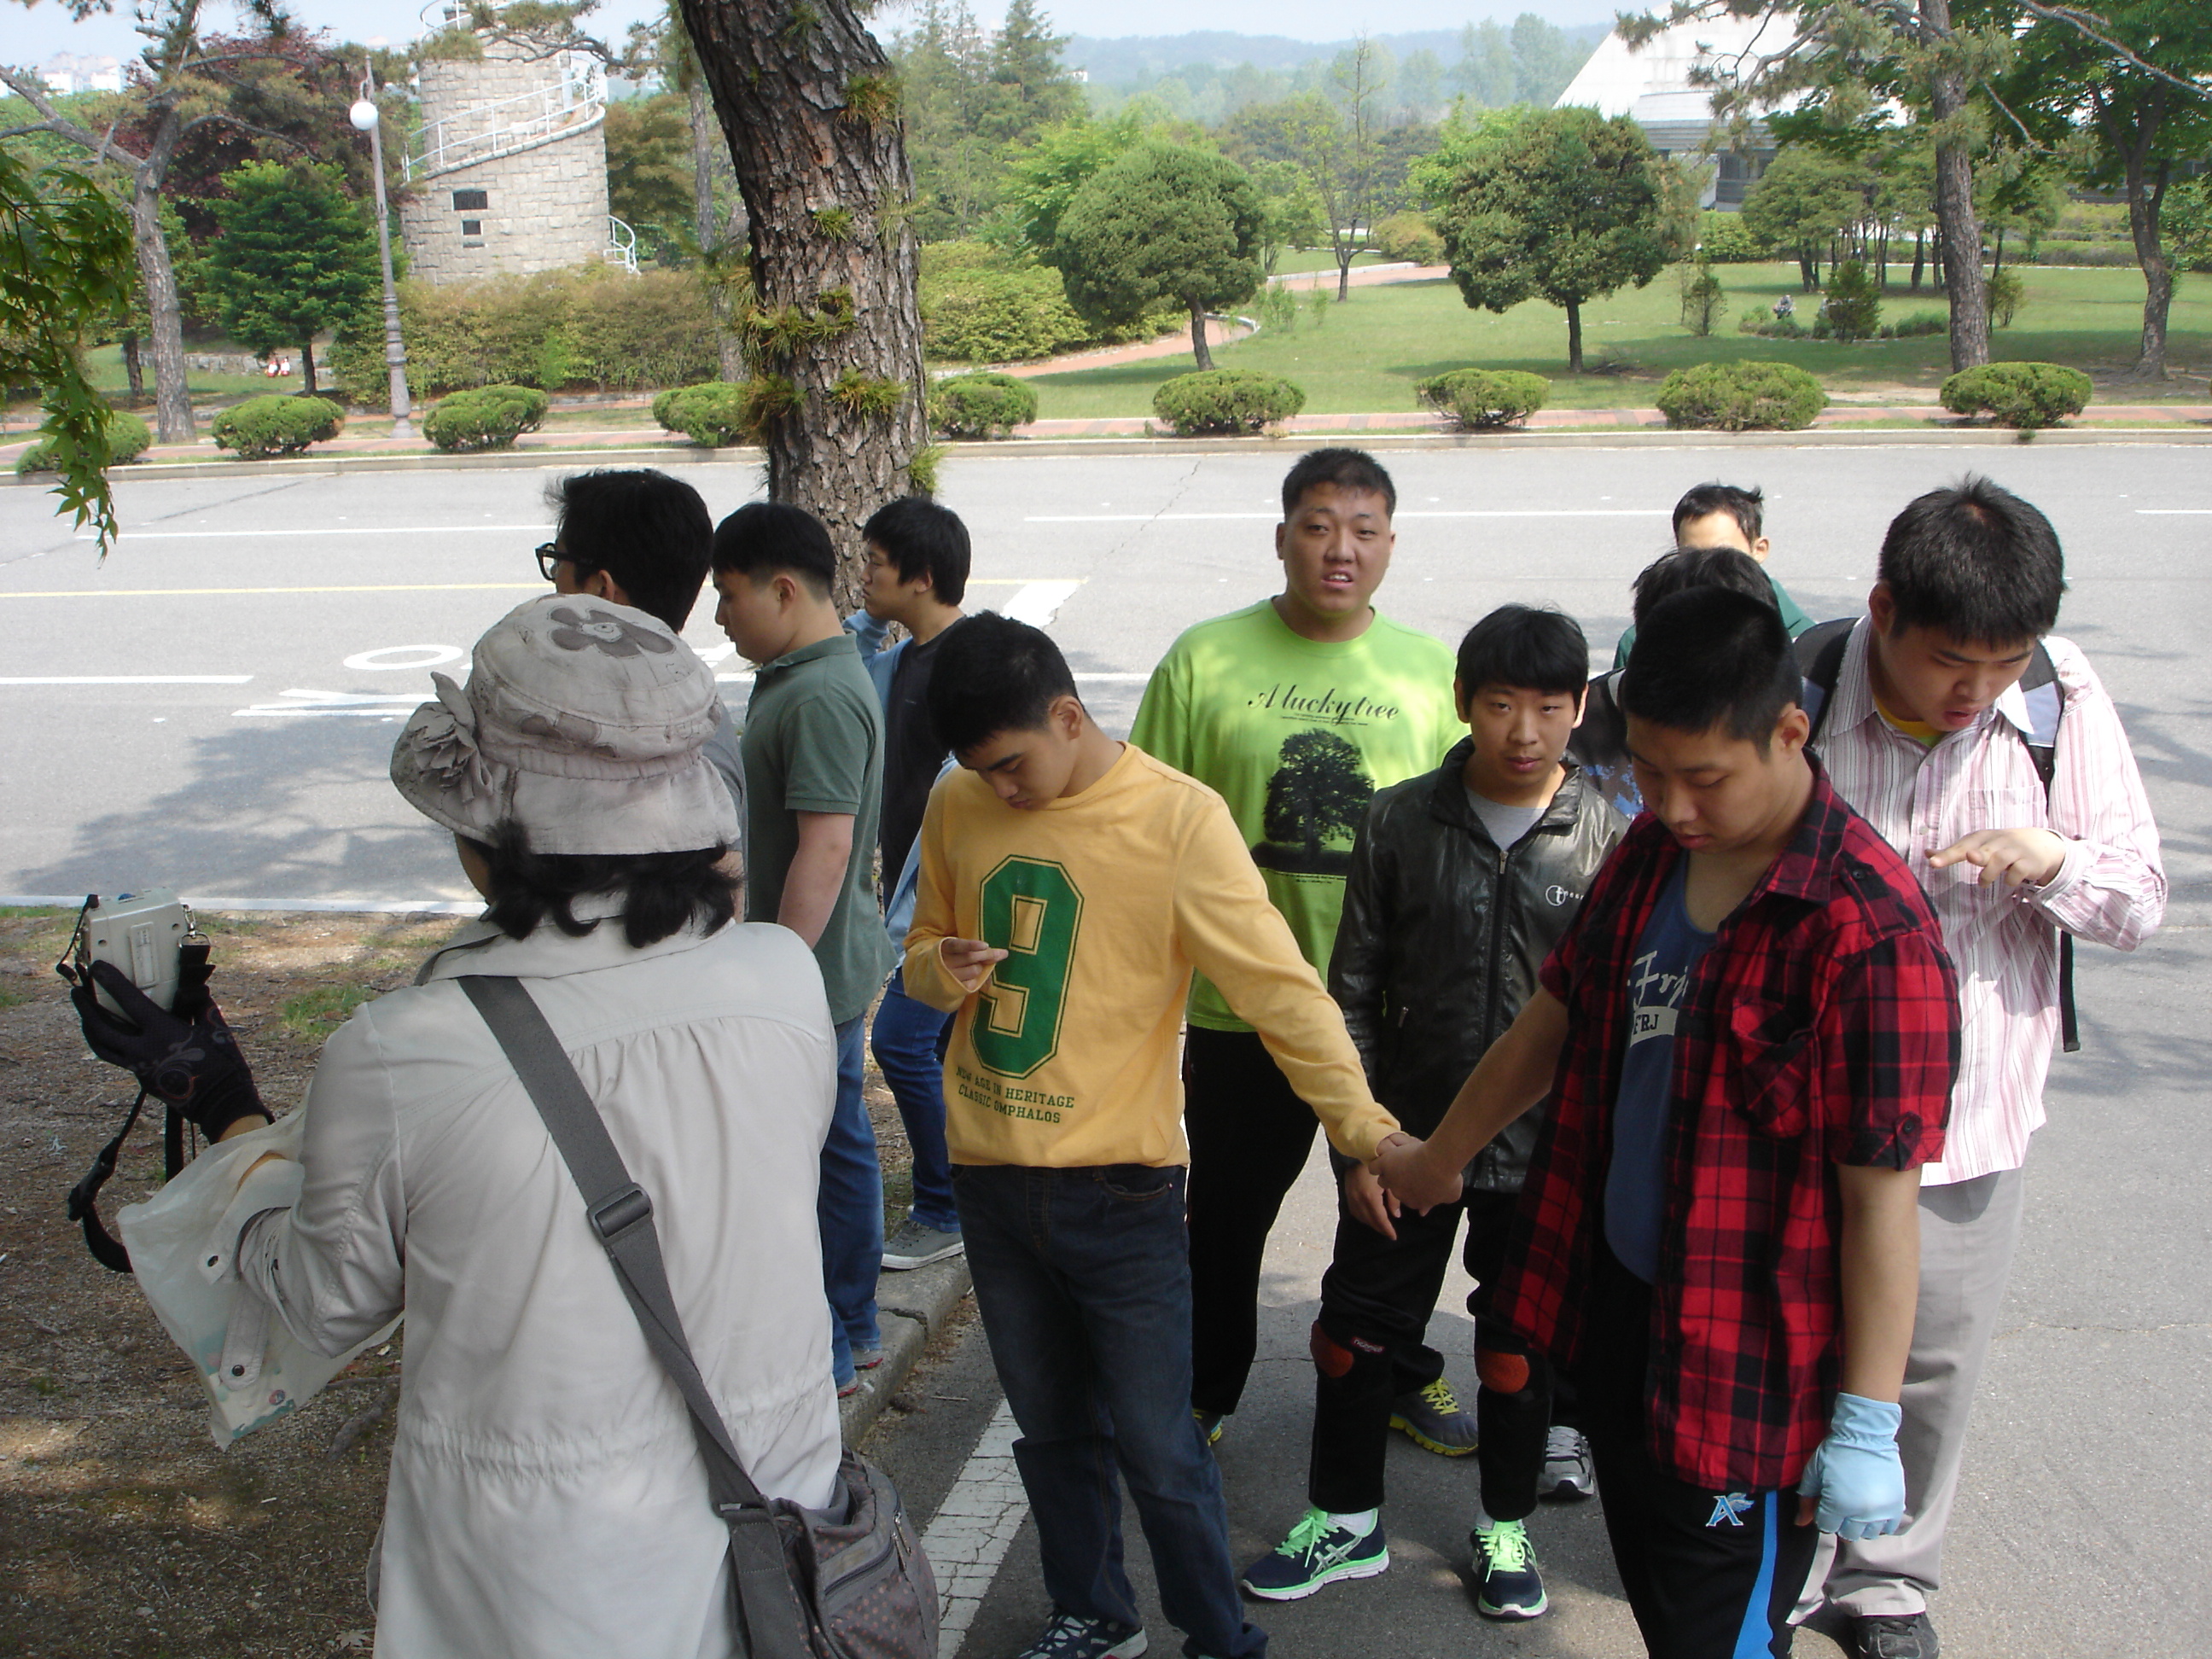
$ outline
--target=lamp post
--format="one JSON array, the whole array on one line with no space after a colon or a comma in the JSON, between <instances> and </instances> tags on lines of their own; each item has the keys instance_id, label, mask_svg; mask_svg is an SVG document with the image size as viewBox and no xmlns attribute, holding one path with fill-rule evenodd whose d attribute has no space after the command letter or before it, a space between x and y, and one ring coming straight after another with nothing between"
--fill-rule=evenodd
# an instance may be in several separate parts
<instances>
[{"instance_id":1,"label":"lamp post","mask_svg":"<svg viewBox=\"0 0 2212 1659\"><path fill-rule=\"evenodd\" d=\"M379 245L382 272L386 357L394 438L409 439L415 435L410 419L411 408L405 374L406 363L390 242L389 222L380 138L380 113L376 101L373 64L366 62L361 98L352 105L348 115L353 127L368 134L371 145Z\"/></svg>"}]
</instances>

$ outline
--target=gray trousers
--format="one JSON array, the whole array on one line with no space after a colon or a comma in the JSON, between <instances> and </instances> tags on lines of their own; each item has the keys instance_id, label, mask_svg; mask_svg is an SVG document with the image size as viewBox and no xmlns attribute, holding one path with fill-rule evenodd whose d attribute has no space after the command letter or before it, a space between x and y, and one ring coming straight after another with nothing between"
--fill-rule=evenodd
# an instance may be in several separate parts
<instances>
[{"instance_id":1,"label":"gray trousers","mask_svg":"<svg viewBox=\"0 0 2212 1659\"><path fill-rule=\"evenodd\" d=\"M1940 1583L1942 1543L1956 1492L1972 1399L1990 1343L2019 1237L2022 1203L2022 1172L2016 1169L1921 1191L1921 1267L1916 1322L1901 1398L1903 1419L1898 1439L1906 1481L1906 1526L1896 1534L1856 1542L1823 1534L1798 1611L1800 1620L1826 1603L1856 1617L1911 1615L1924 1611Z\"/></svg>"}]
</instances>

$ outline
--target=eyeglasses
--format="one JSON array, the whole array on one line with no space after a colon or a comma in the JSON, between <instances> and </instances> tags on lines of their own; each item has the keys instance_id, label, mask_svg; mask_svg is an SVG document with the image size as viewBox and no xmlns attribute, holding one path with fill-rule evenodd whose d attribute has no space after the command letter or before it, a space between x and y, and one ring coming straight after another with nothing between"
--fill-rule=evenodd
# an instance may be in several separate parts
<instances>
[{"instance_id":1,"label":"eyeglasses","mask_svg":"<svg viewBox=\"0 0 2212 1659\"><path fill-rule=\"evenodd\" d=\"M557 543L550 542L540 545L534 550L534 556L544 578L550 582L557 581L556 567L563 562L571 564L580 577L592 568L560 549Z\"/></svg>"}]
</instances>

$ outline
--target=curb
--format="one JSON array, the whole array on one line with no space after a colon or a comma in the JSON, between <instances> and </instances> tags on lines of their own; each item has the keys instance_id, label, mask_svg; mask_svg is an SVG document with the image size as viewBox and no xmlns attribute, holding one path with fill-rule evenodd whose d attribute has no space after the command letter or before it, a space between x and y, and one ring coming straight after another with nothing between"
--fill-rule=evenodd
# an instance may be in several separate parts
<instances>
[{"instance_id":1,"label":"curb","mask_svg":"<svg viewBox=\"0 0 2212 1659\"><path fill-rule=\"evenodd\" d=\"M883 1332L884 1363L866 1376L864 1388L839 1402L842 1433L847 1444L855 1443L890 1406L893 1396L904 1385L929 1341L940 1332L972 1287L969 1267L963 1254L923 1268L879 1273L876 1299Z\"/></svg>"},{"instance_id":2,"label":"curb","mask_svg":"<svg viewBox=\"0 0 2212 1659\"><path fill-rule=\"evenodd\" d=\"M1553 428L1497 433L1427 433L1358 428L1273 436L1188 439L1147 436L969 441L948 445L946 461L972 455L1051 459L1142 454L1168 459L1188 455L1299 452L1328 437L1360 440L1371 447L1391 449L1705 448L2113 446L2212 447L2212 426L2051 428L2032 433L2002 428L1813 428L1787 433ZM708 449L687 445L520 451L471 455L328 455L279 460L134 463L112 477L120 483L201 477L311 477L334 474L493 470L545 470L611 464L684 466L763 464L763 451L748 447ZM52 489L52 476L0 473L0 485Z\"/></svg>"}]
</instances>

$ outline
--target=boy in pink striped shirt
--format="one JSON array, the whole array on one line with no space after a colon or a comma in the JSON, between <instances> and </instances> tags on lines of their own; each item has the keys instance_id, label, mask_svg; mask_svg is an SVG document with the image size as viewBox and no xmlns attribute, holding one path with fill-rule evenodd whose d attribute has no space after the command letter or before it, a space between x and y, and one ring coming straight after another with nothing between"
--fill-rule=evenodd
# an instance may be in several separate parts
<instances>
[{"instance_id":1,"label":"boy in pink striped shirt","mask_svg":"<svg viewBox=\"0 0 2212 1659\"><path fill-rule=\"evenodd\" d=\"M1963 1048L1943 1159L1922 1171L1921 1295L1902 1400L1908 1524L1895 1535L1859 1541L1824 1540L1799 1613L1828 1603L1851 1616L1851 1651L1868 1659L1936 1659L1939 1648L1927 1606L1940 1581L1940 1551L1959 1476L1968 1413L2018 1240L2027 1142L2043 1121L2042 1087L2060 1021L2059 931L2130 951L2159 927L2166 893L2157 830L2117 708L2078 647L2051 634L2065 585L2058 537L2039 509L1987 480L1972 477L1913 501L1888 526L1866 617L1854 626L1814 734L1834 788L1906 859L1931 899L1960 981ZM2051 678L2058 714L2047 782L2033 744L2049 743L2021 682Z\"/></svg>"}]
</instances>

